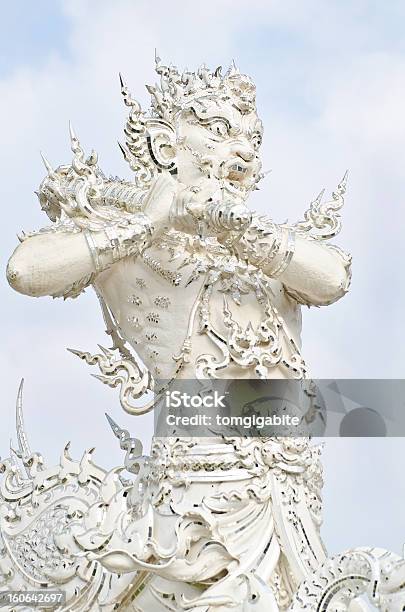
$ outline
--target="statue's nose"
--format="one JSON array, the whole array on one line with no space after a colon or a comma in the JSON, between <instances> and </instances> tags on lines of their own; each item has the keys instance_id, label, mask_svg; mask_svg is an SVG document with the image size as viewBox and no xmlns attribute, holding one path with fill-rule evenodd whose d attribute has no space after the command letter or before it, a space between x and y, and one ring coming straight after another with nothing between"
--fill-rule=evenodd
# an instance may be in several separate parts
<instances>
[{"instance_id":1,"label":"statue's nose","mask_svg":"<svg viewBox=\"0 0 405 612\"><path fill-rule=\"evenodd\" d=\"M235 151L238 157L242 159L246 162L250 162L254 159L255 155L255 152L249 147L241 145L238 145Z\"/></svg>"}]
</instances>

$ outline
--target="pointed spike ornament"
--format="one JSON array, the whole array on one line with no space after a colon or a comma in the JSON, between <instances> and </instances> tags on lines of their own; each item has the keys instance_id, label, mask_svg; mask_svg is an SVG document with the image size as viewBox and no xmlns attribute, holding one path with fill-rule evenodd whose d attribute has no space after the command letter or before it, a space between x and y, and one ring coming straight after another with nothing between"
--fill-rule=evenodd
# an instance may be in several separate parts
<instances>
[{"instance_id":1,"label":"pointed spike ornament","mask_svg":"<svg viewBox=\"0 0 405 612\"><path fill-rule=\"evenodd\" d=\"M141 108L139 103L134 99L133 99L125 82L121 73L119 73L120 84L121 88L121 93L123 97L125 105L132 108L135 113L139 113L141 112Z\"/></svg>"},{"instance_id":2,"label":"pointed spike ornament","mask_svg":"<svg viewBox=\"0 0 405 612\"><path fill-rule=\"evenodd\" d=\"M113 430L113 431L118 428L118 426L116 422L107 414L109 413L105 413L105 416L110 426Z\"/></svg>"},{"instance_id":3,"label":"pointed spike ornament","mask_svg":"<svg viewBox=\"0 0 405 612\"><path fill-rule=\"evenodd\" d=\"M134 155L119 141L117 141L117 143L119 147L124 159L129 165L132 170L136 172L139 171L140 165L140 164Z\"/></svg>"},{"instance_id":4,"label":"pointed spike ornament","mask_svg":"<svg viewBox=\"0 0 405 612\"><path fill-rule=\"evenodd\" d=\"M125 161L129 161L130 159L130 158L129 154L127 150L120 142L121 141L117 141L118 143L118 145L122 153L125 160Z\"/></svg>"},{"instance_id":5,"label":"pointed spike ornament","mask_svg":"<svg viewBox=\"0 0 405 612\"><path fill-rule=\"evenodd\" d=\"M133 465L134 459L141 456L143 451L143 446L140 440L132 438L128 430L123 429L106 413L104 413L115 437L120 441L120 448L127 451L125 462L126 469L131 472Z\"/></svg>"},{"instance_id":6,"label":"pointed spike ornament","mask_svg":"<svg viewBox=\"0 0 405 612\"><path fill-rule=\"evenodd\" d=\"M23 473L21 472L20 465L18 459L22 459L21 458L15 448L14 450L12 439L10 438L9 450L11 463L15 469L16 473L20 479L23 479Z\"/></svg>"},{"instance_id":7,"label":"pointed spike ornament","mask_svg":"<svg viewBox=\"0 0 405 612\"><path fill-rule=\"evenodd\" d=\"M72 146L74 141L78 141L78 140L74 131L73 125L72 124L70 120L69 121L69 132Z\"/></svg>"},{"instance_id":8,"label":"pointed spike ornament","mask_svg":"<svg viewBox=\"0 0 405 612\"><path fill-rule=\"evenodd\" d=\"M33 455L32 454L25 431L24 427L23 410L23 395L24 379L22 379L19 388L17 396L16 407L16 427L18 446L19 453L24 463L28 462L29 458Z\"/></svg>"},{"instance_id":9,"label":"pointed spike ornament","mask_svg":"<svg viewBox=\"0 0 405 612\"><path fill-rule=\"evenodd\" d=\"M268 175L272 173L272 169L261 172L258 176L258 183L261 179L262 180L268 176Z\"/></svg>"},{"instance_id":10,"label":"pointed spike ornament","mask_svg":"<svg viewBox=\"0 0 405 612\"><path fill-rule=\"evenodd\" d=\"M109 378L104 375L100 374L96 374L92 373L90 375L100 381L104 384L108 384L109 382Z\"/></svg>"},{"instance_id":11,"label":"pointed spike ornament","mask_svg":"<svg viewBox=\"0 0 405 612\"><path fill-rule=\"evenodd\" d=\"M54 175L54 170L49 162L42 152L40 152L41 157L45 167L50 177Z\"/></svg>"},{"instance_id":12,"label":"pointed spike ornament","mask_svg":"<svg viewBox=\"0 0 405 612\"><path fill-rule=\"evenodd\" d=\"M91 152L87 159L86 160L86 165L90 167L92 166L96 166L98 161L98 155L95 150L91 150Z\"/></svg>"},{"instance_id":13,"label":"pointed spike ornament","mask_svg":"<svg viewBox=\"0 0 405 612\"><path fill-rule=\"evenodd\" d=\"M125 439L129 439L129 432L123 429L106 413L105 414L105 415L110 426L116 438L121 442Z\"/></svg>"},{"instance_id":14,"label":"pointed spike ornament","mask_svg":"<svg viewBox=\"0 0 405 612\"><path fill-rule=\"evenodd\" d=\"M344 175L339 184L338 188L344 193L345 193L347 185L349 170L346 170L345 174Z\"/></svg>"},{"instance_id":15,"label":"pointed spike ornament","mask_svg":"<svg viewBox=\"0 0 405 612\"><path fill-rule=\"evenodd\" d=\"M83 162L84 160L84 151L76 134L73 127L71 122L69 120L69 131L71 146L71 150L75 157L74 161ZM81 170L81 166L76 166L77 170Z\"/></svg>"},{"instance_id":16,"label":"pointed spike ornament","mask_svg":"<svg viewBox=\"0 0 405 612\"><path fill-rule=\"evenodd\" d=\"M319 205L321 202L323 198L325 192L325 188L323 188L313 202Z\"/></svg>"},{"instance_id":17,"label":"pointed spike ornament","mask_svg":"<svg viewBox=\"0 0 405 612\"><path fill-rule=\"evenodd\" d=\"M86 353L82 351L76 349L68 348L67 346L67 350L73 354L77 356L81 359L85 360L86 358Z\"/></svg>"},{"instance_id":18,"label":"pointed spike ornament","mask_svg":"<svg viewBox=\"0 0 405 612\"><path fill-rule=\"evenodd\" d=\"M227 77L232 77L240 74L240 72L234 60L233 58L226 74Z\"/></svg>"}]
</instances>

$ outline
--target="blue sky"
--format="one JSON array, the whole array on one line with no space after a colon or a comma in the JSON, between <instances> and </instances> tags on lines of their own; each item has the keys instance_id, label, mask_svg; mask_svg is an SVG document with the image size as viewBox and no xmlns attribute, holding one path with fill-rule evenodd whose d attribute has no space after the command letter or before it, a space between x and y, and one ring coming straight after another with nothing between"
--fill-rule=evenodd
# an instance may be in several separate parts
<instances>
[{"instance_id":1,"label":"blue sky","mask_svg":"<svg viewBox=\"0 0 405 612\"><path fill-rule=\"evenodd\" d=\"M343 231L337 242L354 255L352 292L334 307L304 311L304 351L315 377L403 377L405 350L403 255L405 168L404 160L405 54L403 31L405 4L401 2L294 0L220 0L194 4L143 0L80 0L24 2L3 3L0 26L0 132L2 136L0 189L3 205L2 268L16 245L15 233L47 224L33 193L44 175L38 152L42 148L54 164L70 161L67 126L70 118L85 146L98 149L102 168L108 173L130 176L117 150L125 113L119 93L117 74L121 69L135 94L146 105L145 82L154 83L153 58L155 46L164 59L192 69L205 60L209 65L228 64L232 58L256 80L258 101L265 127L263 150L264 166L273 170L251 207L272 214L276 220L297 220L323 186L329 195L348 167L350 175ZM14 293L1 275L2 316L5 322L0 363L3 374L0 455L6 454L13 427L13 406L20 376L26 376L26 419L33 445L54 460L67 439L73 439L76 453L95 444L101 464L111 464L122 459L103 418L105 410L146 441L151 423L144 419L136 421L120 413L116 396L89 376L89 371L64 350L66 346L93 350L105 337L94 296L89 292L75 301L34 300ZM405 492L402 474L401 441L326 441L325 538L332 551L355 545L381 545L399 552L405 528L401 505ZM381 484L381 496L374 495L375 477Z\"/></svg>"},{"instance_id":2,"label":"blue sky","mask_svg":"<svg viewBox=\"0 0 405 612\"><path fill-rule=\"evenodd\" d=\"M68 42L69 20L63 9L63 5L57 0L35 0L35 2L27 2L23 0L14 0L16 1L3 3L1 12L0 31L0 38L3 50L0 56L0 78L9 75L18 67L29 66L40 66L42 62L46 60L50 54L54 53L64 57L68 56Z\"/></svg>"}]
</instances>

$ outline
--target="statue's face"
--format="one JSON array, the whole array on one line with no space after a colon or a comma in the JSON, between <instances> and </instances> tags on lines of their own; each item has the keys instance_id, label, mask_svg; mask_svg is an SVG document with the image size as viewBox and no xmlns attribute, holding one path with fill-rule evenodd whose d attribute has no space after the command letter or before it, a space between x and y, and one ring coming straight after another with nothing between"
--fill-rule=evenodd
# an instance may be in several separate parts
<instances>
[{"instance_id":1,"label":"statue's face","mask_svg":"<svg viewBox=\"0 0 405 612\"><path fill-rule=\"evenodd\" d=\"M259 149L261 144L263 128L255 110L248 112L242 112L229 100L225 100L203 97L198 100L194 100L187 109L183 110L177 117L175 127L178 144L177 155L178 178L183 183L190 186L197 183L203 176L207 176L222 185L245 195L250 191L258 180L261 167L259 156Z\"/></svg>"}]
</instances>

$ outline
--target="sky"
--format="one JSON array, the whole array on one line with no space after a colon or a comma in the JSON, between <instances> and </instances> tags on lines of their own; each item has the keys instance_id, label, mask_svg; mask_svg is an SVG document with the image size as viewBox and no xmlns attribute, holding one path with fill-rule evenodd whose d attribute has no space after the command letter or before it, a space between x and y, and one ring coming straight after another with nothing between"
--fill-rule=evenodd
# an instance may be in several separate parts
<instances>
[{"instance_id":1,"label":"sky","mask_svg":"<svg viewBox=\"0 0 405 612\"><path fill-rule=\"evenodd\" d=\"M53 463L67 440L72 440L72 453L78 455L86 448L97 446L96 460L106 467L122 462L122 456L103 416L106 411L147 445L152 430L150 417L132 418L121 412L116 393L90 376L90 370L64 348L71 347L92 351L106 340L95 296L89 291L76 300L31 299L11 291L5 279L5 263L17 244L16 233L48 224L34 193L45 173L38 153L41 149L55 166L70 161L68 121L72 122L85 148L98 150L100 163L106 173L131 178L115 142L121 137L125 114L118 85L118 71L123 73L134 95L146 106L149 99L143 84L154 82L154 48L165 61L194 70L201 63L227 66L232 59L257 83L257 104L266 129L262 151L264 169L272 169L260 190L251 197L251 208L270 214L277 221L297 221L323 186L329 195L349 168L349 184L343 216L343 229L336 242L354 255L352 291L340 302L327 308L304 309L303 352L315 378L402 378L405 350L403 259L405 167L405 41L403 34L405 4L398 0L383 3L370 0L250 0L211 0L199 3L134 0L37 0L34 4L17 0L2 4L0 27L0 190L2 206L1 290L2 344L0 367L2 373L0 455L7 456L10 437L14 436L14 404L20 377L25 376L25 419L32 446ZM374 545L401 552L405 533L402 439L376 440L327 439L324 451L325 485L324 538L331 553L355 546Z\"/></svg>"}]
</instances>

